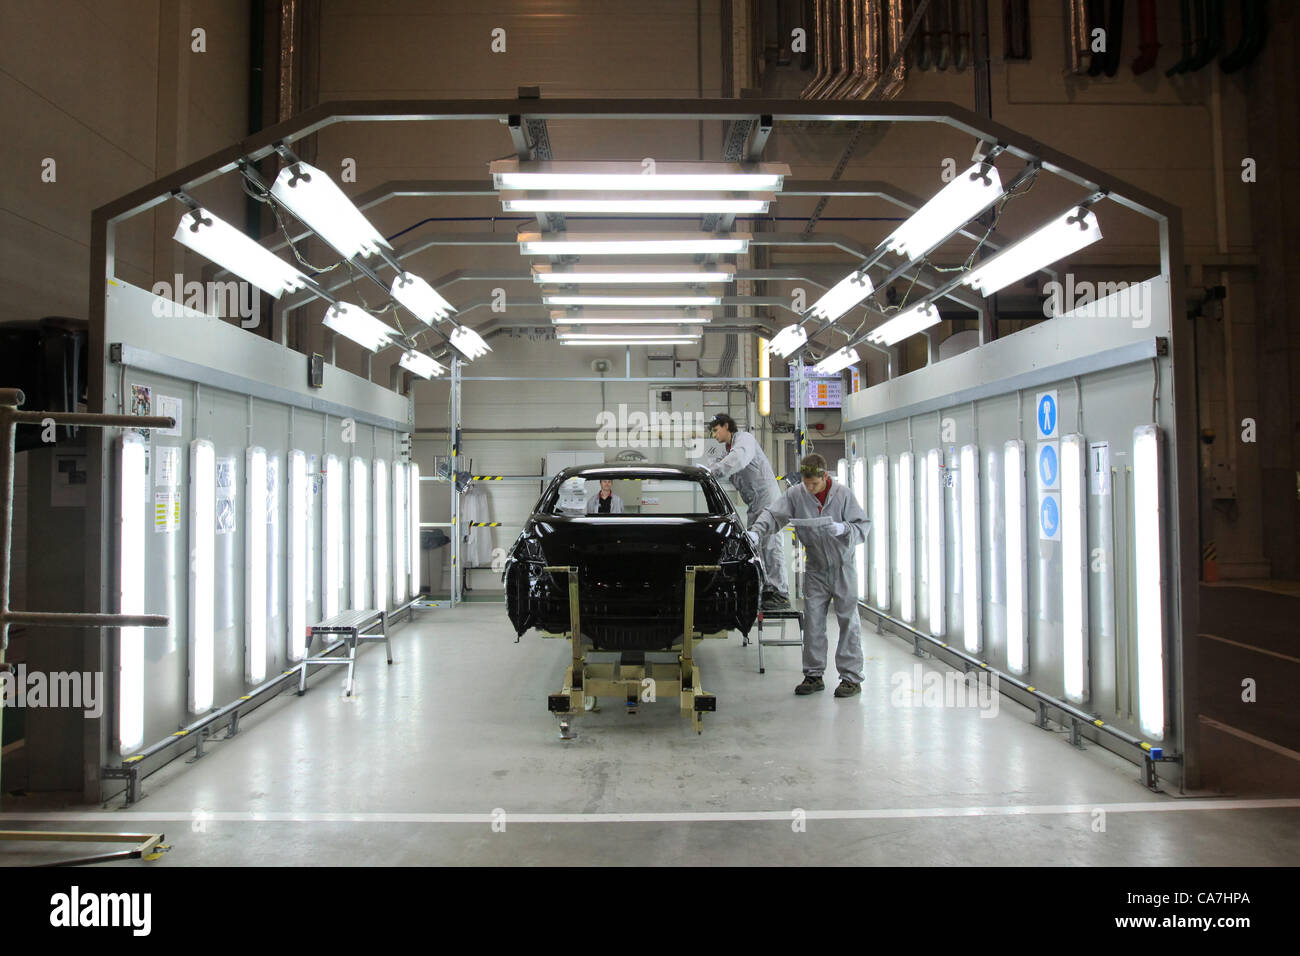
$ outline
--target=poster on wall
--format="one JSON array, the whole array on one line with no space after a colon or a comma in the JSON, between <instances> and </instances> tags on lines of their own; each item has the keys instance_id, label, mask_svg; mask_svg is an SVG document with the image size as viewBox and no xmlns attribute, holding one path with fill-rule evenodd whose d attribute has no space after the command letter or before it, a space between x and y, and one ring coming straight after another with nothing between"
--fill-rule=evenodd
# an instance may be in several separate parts
<instances>
[{"instance_id":1,"label":"poster on wall","mask_svg":"<svg viewBox=\"0 0 1300 956\"><path fill-rule=\"evenodd\" d=\"M130 414L137 416L152 416L152 395L150 386L135 384L130 384ZM147 440L149 436L149 429L134 429L141 437Z\"/></svg>"},{"instance_id":2,"label":"poster on wall","mask_svg":"<svg viewBox=\"0 0 1300 956\"><path fill-rule=\"evenodd\" d=\"M178 492L156 492L154 506L154 533L172 534L179 528L180 520L180 497Z\"/></svg>"},{"instance_id":3,"label":"poster on wall","mask_svg":"<svg viewBox=\"0 0 1300 956\"><path fill-rule=\"evenodd\" d=\"M172 428L155 430L156 434L162 436L181 437L181 431L180 425L182 414L182 399L175 397L159 394L156 398L156 414L162 417L169 417L175 419L176 425Z\"/></svg>"},{"instance_id":4,"label":"poster on wall","mask_svg":"<svg viewBox=\"0 0 1300 956\"><path fill-rule=\"evenodd\" d=\"M217 534L229 534L234 532L236 524L235 493L235 458L230 458L216 459L215 478L215 517Z\"/></svg>"},{"instance_id":5,"label":"poster on wall","mask_svg":"<svg viewBox=\"0 0 1300 956\"><path fill-rule=\"evenodd\" d=\"M156 451L155 487L164 488L175 488L179 486L180 464L180 448L176 446L157 446Z\"/></svg>"}]
</instances>

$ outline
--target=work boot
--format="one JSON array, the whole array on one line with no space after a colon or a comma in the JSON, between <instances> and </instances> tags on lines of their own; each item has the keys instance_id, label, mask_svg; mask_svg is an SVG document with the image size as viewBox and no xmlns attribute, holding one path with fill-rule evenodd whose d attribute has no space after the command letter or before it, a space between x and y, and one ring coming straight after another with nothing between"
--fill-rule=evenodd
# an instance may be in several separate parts
<instances>
[{"instance_id":1,"label":"work boot","mask_svg":"<svg viewBox=\"0 0 1300 956\"><path fill-rule=\"evenodd\" d=\"M809 695L815 692L823 691L825 687L822 677L806 675L803 682L795 688L795 693L800 696Z\"/></svg>"},{"instance_id":2,"label":"work boot","mask_svg":"<svg viewBox=\"0 0 1300 956\"><path fill-rule=\"evenodd\" d=\"M861 692L861 685L847 680L842 680L834 692L835 698L844 698L860 694Z\"/></svg>"},{"instance_id":3,"label":"work boot","mask_svg":"<svg viewBox=\"0 0 1300 956\"><path fill-rule=\"evenodd\" d=\"M764 591L762 603L765 610L776 610L787 609L789 606L789 601L787 596L774 590Z\"/></svg>"}]
</instances>

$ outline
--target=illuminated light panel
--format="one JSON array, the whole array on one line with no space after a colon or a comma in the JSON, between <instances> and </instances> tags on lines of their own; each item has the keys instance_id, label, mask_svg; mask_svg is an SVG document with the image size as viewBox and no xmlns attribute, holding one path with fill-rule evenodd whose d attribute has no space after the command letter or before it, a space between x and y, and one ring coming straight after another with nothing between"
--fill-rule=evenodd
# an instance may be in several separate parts
<instances>
[{"instance_id":1,"label":"illuminated light panel","mask_svg":"<svg viewBox=\"0 0 1300 956\"><path fill-rule=\"evenodd\" d=\"M327 311L323 319L323 324L335 332L373 352L393 343L397 333L384 323L367 313L359 307L345 302L339 302L332 305Z\"/></svg>"},{"instance_id":2,"label":"illuminated light panel","mask_svg":"<svg viewBox=\"0 0 1300 956\"><path fill-rule=\"evenodd\" d=\"M927 517L926 522L928 565L929 628L932 635L943 636L945 628L945 612L944 509L944 499L942 477L942 454L937 448L927 452L925 468L926 498Z\"/></svg>"},{"instance_id":3,"label":"illuminated light panel","mask_svg":"<svg viewBox=\"0 0 1300 956\"><path fill-rule=\"evenodd\" d=\"M831 376L860 361L860 356L856 349L846 346L826 357L813 367L811 374L817 376Z\"/></svg>"},{"instance_id":4,"label":"illuminated light panel","mask_svg":"<svg viewBox=\"0 0 1300 956\"><path fill-rule=\"evenodd\" d=\"M182 215L173 239L227 270L239 276L278 300L286 292L293 292L306 287L306 276L249 237L207 210L201 208Z\"/></svg>"},{"instance_id":5,"label":"illuminated light panel","mask_svg":"<svg viewBox=\"0 0 1300 956\"><path fill-rule=\"evenodd\" d=\"M979 448L969 443L960 449L959 468L961 531L963 622L963 638L965 650L974 655L982 650L981 550Z\"/></svg>"},{"instance_id":6,"label":"illuminated light panel","mask_svg":"<svg viewBox=\"0 0 1300 956\"><path fill-rule=\"evenodd\" d=\"M369 593L367 581L369 546L368 514L369 469L364 459L355 456L351 460L351 524L352 532L350 544L352 560L351 610L365 609Z\"/></svg>"},{"instance_id":7,"label":"illuminated light panel","mask_svg":"<svg viewBox=\"0 0 1300 956\"><path fill-rule=\"evenodd\" d=\"M325 509L323 553L324 589L323 597L324 617L331 617L337 614L340 608L339 592L342 587L342 573L344 525L344 484L345 478L340 459L334 455L328 455L326 459L325 490L326 502Z\"/></svg>"},{"instance_id":8,"label":"illuminated light panel","mask_svg":"<svg viewBox=\"0 0 1300 956\"><path fill-rule=\"evenodd\" d=\"M1020 675L1028 672L1028 634L1026 513L1025 512L1026 490L1024 442L1012 439L1004 444L1004 477L1006 601L1007 655L1008 666L1012 673Z\"/></svg>"},{"instance_id":9,"label":"illuminated light panel","mask_svg":"<svg viewBox=\"0 0 1300 956\"><path fill-rule=\"evenodd\" d=\"M396 606L406 601L410 577L409 572L409 545L407 538L409 527L408 506L408 496L409 482L406 463L398 461L394 464L392 479L392 511L393 601Z\"/></svg>"},{"instance_id":10,"label":"illuminated light panel","mask_svg":"<svg viewBox=\"0 0 1300 956\"><path fill-rule=\"evenodd\" d=\"M1088 693L1087 667L1088 637L1088 577L1089 569L1086 521L1086 500L1084 496L1084 467L1086 459L1086 441L1081 434L1062 435L1060 448L1062 590L1062 615L1064 687L1067 698L1078 703L1085 700Z\"/></svg>"},{"instance_id":11,"label":"illuminated light panel","mask_svg":"<svg viewBox=\"0 0 1300 956\"><path fill-rule=\"evenodd\" d=\"M601 342L646 341L686 340L690 341L700 339L703 332L683 330L677 333L606 333L557 332L557 338L562 341L597 341Z\"/></svg>"},{"instance_id":12,"label":"illuminated light panel","mask_svg":"<svg viewBox=\"0 0 1300 956\"><path fill-rule=\"evenodd\" d=\"M1102 235L1095 215L1088 210L1079 222L1069 222L1077 214L1073 211L1062 215L1023 239L1005 248L973 269L962 279L962 283L986 297L1018 280L1063 258L1101 239Z\"/></svg>"},{"instance_id":13,"label":"illuminated light panel","mask_svg":"<svg viewBox=\"0 0 1300 956\"><path fill-rule=\"evenodd\" d=\"M413 597L420 597L421 573L420 565L421 549L420 506L420 472L418 464L411 462L408 469L409 475L409 515L410 519L408 541L410 550L409 555L410 591Z\"/></svg>"},{"instance_id":14,"label":"illuminated light panel","mask_svg":"<svg viewBox=\"0 0 1300 956\"><path fill-rule=\"evenodd\" d=\"M867 601L866 564L866 541L855 545L856 594L859 601ZM865 461L859 458L854 460L852 465L853 485L853 491L855 499L860 508L866 509L866 490Z\"/></svg>"},{"instance_id":15,"label":"illuminated light panel","mask_svg":"<svg viewBox=\"0 0 1300 956\"><path fill-rule=\"evenodd\" d=\"M400 366L423 378L428 379L442 375L446 372L447 368L426 354L410 349L403 353L399 360Z\"/></svg>"},{"instance_id":16,"label":"illuminated light panel","mask_svg":"<svg viewBox=\"0 0 1300 956\"><path fill-rule=\"evenodd\" d=\"M369 255L391 247L333 180L320 170L304 162L297 162L282 169L271 189L271 194L300 220L311 228L347 260L360 254Z\"/></svg>"},{"instance_id":17,"label":"illuminated light panel","mask_svg":"<svg viewBox=\"0 0 1300 956\"><path fill-rule=\"evenodd\" d=\"M503 211L515 212L603 215L633 214L638 215L660 215L677 214L700 215L712 214L727 215L768 213L770 206L770 198L667 198L640 199L623 197L587 198L506 198L502 196Z\"/></svg>"},{"instance_id":18,"label":"illuminated light panel","mask_svg":"<svg viewBox=\"0 0 1300 956\"><path fill-rule=\"evenodd\" d=\"M867 334L867 340L887 347L891 346L940 322L941 316L937 308L925 302L921 302L887 321Z\"/></svg>"},{"instance_id":19,"label":"illuminated light panel","mask_svg":"<svg viewBox=\"0 0 1300 956\"><path fill-rule=\"evenodd\" d=\"M409 272L402 272L394 278L390 291L391 296L425 324L430 326L435 321L441 321L455 312L455 308L423 279Z\"/></svg>"},{"instance_id":20,"label":"illuminated light panel","mask_svg":"<svg viewBox=\"0 0 1300 956\"><path fill-rule=\"evenodd\" d=\"M519 233L520 253L526 255L696 255L744 254L748 251L749 235L736 233L715 236L702 233L655 234L636 237L622 237L618 234L559 234Z\"/></svg>"},{"instance_id":21,"label":"illuminated light panel","mask_svg":"<svg viewBox=\"0 0 1300 956\"><path fill-rule=\"evenodd\" d=\"M915 572L913 552L914 538L914 508L913 504L914 474L914 459L911 452L905 452L899 456L896 497L897 519L895 531L896 556L899 572L900 612L905 623L915 622Z\"/></svg>"},{"instance_id":22,"label":"illuminated light panel","mask_svg":"<svg viewBox=\"0 0 1300 956\"><path fill-rule=\"evenodd\" d=\"M770 375L770 359L769 342L766 338L758 337L758 374L760 378L767 379ZM765 380L758 383L758 412L760 416L766 417L771 415L771 383Z\"/></svg>"},{"instance_id":23,"label":"illuminated light panel","mask_svg":"<svg viewBox=\"0 0 1300 956\"><path fill-rule=\"evenodd\" d=\"M119 490L118 511L119 532L118 551L118 583L119 613L137 615L145 613L145 551L146 509L150 501L145 442L136 435L123 435L118 441ZM140 748L143 743L145 690L144 685L144 627L120 627L119 631L118 732L120 753L126 755Z\"/></svg>"},{"instance_id":24,"label":"illuminated light panel","mask_svg":"<svg viewBox=\"0 0 1300 956\"><path fill-rule=\"evenodd\" d=\"M547 305L574 306L618 306L641 307L695 307L721 305L721 296L695 295L667 296L629 296L565 294L543 294L543 303Z\"/></svg>"},{"instance_id":25,"label":"illuminated light panel","mask_svg":"<svg viewBox=\"0 0 1300 956\"><path fill-rule=\"evenodd\" d=\"M388 606L389 590L388 574L391 557L389 550L388 469L386 460L376 459L373 464L374 495L374 607L381 610L386 610Z\"/></svg>"},{"instance_id":26,"label":"illuminated light panel","mask_svg":"<svg viewBox=\"0 0 1300 956\"><path fill-rule=\"evenodd\" d=\"M872 280L865 272L855 270L820 297L809 310L809 316L832 323L837 320L873 293L874 287Z\"/></svg>"},{"instance_id":27,"label":"illuminated light panel","mask_svg":"<svg viewBox=\"0 0 1300 956\"><path fill-rule=\"evenodd\" d=\"M647 164L636 162L583 162L521 161L515 157L491 162L490 170L496 190L612 192L642 193L647 192L779 192L790 168L784 164L772 163L755 164L660 161Z\"/></svg>"},{"instance_id":28,"label":"illuminated light panel","mask_svg":"<svg viewBox=\"0 0 1300 956\"><path fill-rule=\"evenodd\" d=\"M449 338L450 344L470 361L492 350L477 332L465 326L459 326L454 329Z\"/></svg>"},{"instance_id":29,"label":"illuminated light panel","mask_svg":"<svg viewBox=\"0 0 1300 956\"><path fill-rule=\"evenodd\" d=\"M997 169L990 164L986 169L981 163L976 163L957 176L894 231L885 242L889 250L911 261L921 258L951 234L993 204L1004 192Z\"/></svg>"},{"instance_id":30,"label":"illuminated light panel","mask_svg":"<svg viewBox=\"0 0 1300 956\"><path fill-rule=\"evenodd\" d=\"M308 481L306 456L302 451L294 449L289 456L289 482L288 625L287 658L291 663L301 660L305 653L307 622L308 583L313 565L309 541L311 493Z\"/></svg>"},{"instance_id":31,"label":"illuminated light panel","mask_svg":"<svg viewBox=\"0 0 1300 956\"><path fill-rule=\"evenodd\" d=\"M1163 640L1163 505L1161 493L1162 471L1162 434L1157 425L1143 425L1135 429L1133 435L1134 521L1134 573L1138 662L1138 699L1139 723L1144 734L1158 740L1164 737L1165 713Z\"/></svg>"},{"instance_id":32,"label":"illuminated light panel","mask_svg":"<svg viewBox=\"0 0 1300 956\"><path fill-rule=\"evenodd\" d=\"M599 284L610 285L695 285L729 283L734 281L734 267L728 265L694 266L604 266L596 265L577 267L567 266L559 267L543 264L532 265L532 277L536 284L561 285Z\"/></svg>"},{"instance_id":33,"label":"illuminated light panel","mask_svg":"<svg viewBox=\"0 0 1300 956\"><path fill-rule=\"evenodd\" d=\"M214 697L215 559L215 454L213 442L205 440L193 440L189 450L190 478L189 542L190 546L188 613L189 635L188 646L188 704L191 712L197 714L211 710Z\"/></svg>"},{"instance_id":34,"label":"illuminated light panel","mask_svg":"<svg viewBox=\"0 0 1300 956\"><path fill-rule=\"evenodd\" d=\"M808 336L807 331L798 325L790 325L781 330L771 341L768 348L770 352L784 358L789 356L805 344Z\"/></svg>"},{"instance_id":35,"label":"illuminated light panel","mask_svg":"<svg viewBox=\"0 0 1300 956\"><path fill-rule=\"evenodd\" d=\"M246 450L246 463L244 600L245 610L245 680L252 684L261 684L266 675L267 629L266 611L267 597L267 459L265 449L254 447Z\"/></svg>"},{"instance_id":36,"label":"illuminated light panel","mask_svg":"<svg viewBox=\"0 0 1300 956\"><path fill-rule=\"evenodd\" d=\"M890 610L889 578L889 534L888 482L887 478L888 462L884 456L878 456L872 463L871 503L872 525L872 563L876 606L883 610Z\"/></svg>"}]
</instances>

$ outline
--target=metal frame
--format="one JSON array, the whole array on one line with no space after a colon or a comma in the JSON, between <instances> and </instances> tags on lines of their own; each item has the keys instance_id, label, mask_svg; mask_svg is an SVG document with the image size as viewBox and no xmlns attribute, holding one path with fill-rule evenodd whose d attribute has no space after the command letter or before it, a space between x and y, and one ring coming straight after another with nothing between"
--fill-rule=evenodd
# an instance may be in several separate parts
<instances>
[{"instance_id":1,"label":"metal frame","mask_svg":"<svg viewBox=\"0 0 1300 956\"><path fill-rule=\"evenodd\" d=\"M1085 163L964 108L943 102L764 100L545 99L524 97L498 100L379 100L324 102L96 209L92 217L90 271L89 395L92 410L103 406L105 383L100 355L104 352L105 280L113 278L116 225L176 196L285 149L290 144L339 123L477 120L507 126L520 156L542 137L548 120L611 120L629 122L718 120L758 128L761 137L782 123L926 123L973 137L1152 220L1158 227L1161 275L1166 278L1174 331L1171 348L1174 369L1191 369L1191 335L1179 333L1184 287L1181 211L1177 207ZM1171 622L1169 664L1180 698L1185 750L1184 786L1196 786L1199 779L1195 642L1197 616L1196 540L1177 529L1195 527L1197 516L1193 392L1174 376L1174 419L1169 425L1171 508L1169 566L1180 580L1166 597L1166 619ZM92 605L106 604L101 574L110 560L102 533L107 479L103 442L89 444L91 480L99 494L91 493L87 521L92 540L88 544L88 596ZM849 195L856 184L791 181L786 194ZM458 194L492 195L487 185L440 184ZM806 444L806 420L800 400L796 402L797 433L801 455ZM391 183L378 200L403 193L411 184ZM101 666L102 649L92 650L87 667ZM459 450L459 407L452 437L454 452ZM894 376L896 351L879 349L889 357L889 376ZM482 235L453 237L452 241L483 242ZM764 145L756 137L747 155L755 155ZM802 236L782 237L782 241L807 242ZM980 321L981 342L987 323ZM453 380L462 378L453 364Z\"/></svg>"}]
</instances>

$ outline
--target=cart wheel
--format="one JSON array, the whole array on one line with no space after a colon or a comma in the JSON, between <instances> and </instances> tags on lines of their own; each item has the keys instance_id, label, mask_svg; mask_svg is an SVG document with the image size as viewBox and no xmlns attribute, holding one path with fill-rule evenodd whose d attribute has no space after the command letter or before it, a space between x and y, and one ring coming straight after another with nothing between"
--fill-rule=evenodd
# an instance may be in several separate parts
<instances>
[{"instance_id":1,"label":"cart wheel","mask_svg":"<svg viewBox=\"0 0 1300 956\"><path fill-rule=\"evenodd\" d=\"M574 739L577 736L571 732L571 724L567 721L561 720L559 725L560 731L560 738L566 740Z\"/></svg>"},{"instance_id":2,"label":"cart wheel","mask_svg":"<svg viewBox=\"0 0 1300 956\"><path fill-rule=\"evenodd\" d=\"M599 712L598 698L594 696L584 697L584 710L588 712Z\"/></svg>"}]
</instances>

